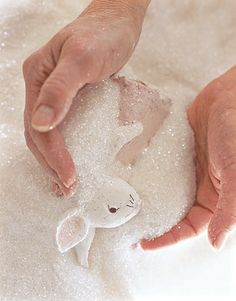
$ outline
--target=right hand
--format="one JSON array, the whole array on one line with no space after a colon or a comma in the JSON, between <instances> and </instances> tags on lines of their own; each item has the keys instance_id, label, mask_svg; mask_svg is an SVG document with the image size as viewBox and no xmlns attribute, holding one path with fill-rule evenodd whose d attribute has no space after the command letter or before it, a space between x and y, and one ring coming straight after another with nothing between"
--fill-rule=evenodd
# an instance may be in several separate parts
<instances>
[{"instance_id":1,"label":"right hand","mask_svg":"<svg viewBox=\"0 0 236 301\"><path fill-rule=\"evenodd\" d=\"M133 3L133 8L121 1L115 4L110 1L99 1L95 0L77 19L57 33L49 42L24 61L23 69L26 91L25 114L25 137L28 146L38 161L52 177L55 187L59 187L59 191L65 195L70 196L76 191L76 175L74 163L68 151L63 138L57 127L59 123L63 120L70 108L73 98L85 84L99 81L109 77L120 69L127 61L134 49L140 35L145 8L136 7ZM114 6L119 4L119 9Z\"/></svg>"},{"instance_id":2,"label":"right hand","mask_svg":"<svg viewBox=\"0 0 236 301\"><path fill-rule=\"evenodd\" d=\"M236 228L236 131L236 67L233 67L219 77L210 82L199 94L191 105L187 110L187 114L190 125L194 132L195 144L196 183L197 185L195 202L184 219L167 232L161 236L150 240L142 240L141 245L144 250L161 248L198 235L207 229L209 241L214 248L219 249L222 247L229 234L233 232Z\"/></svg>"}]
</instances>

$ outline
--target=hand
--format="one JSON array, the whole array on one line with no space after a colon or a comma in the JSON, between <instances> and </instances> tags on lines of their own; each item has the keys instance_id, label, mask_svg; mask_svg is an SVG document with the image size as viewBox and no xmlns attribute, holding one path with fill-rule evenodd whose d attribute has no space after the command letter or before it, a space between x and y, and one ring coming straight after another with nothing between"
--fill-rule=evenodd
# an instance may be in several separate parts
<instances>
[{"instance_id":1,"label":"hand","mask_svg":"<svg viewBox=\"0 0 236 301\"><path fill-rule=\"evenodd\" d=\"M208 227L208 237L211 244L216 248L220 248L228 235L236 226L236 66L224 74L210 83L199 95L187 111L189 121L195 135L197 185L196 202L185 218L168 232L162 236L149 241L144 240L140 243L143 249L154 249L166 246L187 238L192 237L198 234Z\"/></svg>"},{"instance_id":2,"label":"hand","mask_svg":"<svg viewBox=\"0 0 236 301\"><path fill-rule=\"evenodd\" d=\"M127 61L134 49L139 37L147 1L146 5L137 5L133 7L118 1L93 1L91 5L74 21L59 32L44 46L33 54L24 62L23 69L26 90L25 117L25 137L28 146L38 161L47 171L64 195L71 195L76 189L76 174L74 164L65 144L64 140L57 127L69 110L74 96L85 84L99 81L108 77L119 70Z\"/></svg>"}]
</instances>

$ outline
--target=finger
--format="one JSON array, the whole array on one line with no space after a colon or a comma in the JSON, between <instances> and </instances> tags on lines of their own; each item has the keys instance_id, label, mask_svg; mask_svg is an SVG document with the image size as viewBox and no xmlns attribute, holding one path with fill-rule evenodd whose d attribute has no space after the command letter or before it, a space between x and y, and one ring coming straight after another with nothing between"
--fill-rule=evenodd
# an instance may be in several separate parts
<instances>
[{"instance_id":1,"label":"finger","mask_svg":"<svg viewBox=\"0 0 236 301\"><path fill-rule=\"evenodd\" d=\"M47 163L42 154L40 153L29 134L28 131L25 131L25 137L27 145L36 159L39 163L46 171L51 177L53 182L52 189L52 190L57 196L61 196L62 194L69 197L73 195L75 192L76 188L73 184L72 186L68 188L63 185L57 175Z\"/></svg>"},{"instance_id":2,"label":"finger","mask_svg":"<svg viewBox=\"0 0 236 301\"><path fill-rule=\"evenodd\" d=\"M212 214L212 212L207 209L200 206L193 206L187 216L180 222L169 231L161 236L150 240L142 240L140 244L143 249L146 250L156 249L168 246L174 244L178 243L178 242L195 236L199 234L205 230Z\"/></svg>"},{"instance_id":3,"label":"finger","mask_svg":"<svg viewBox=\"0 0 236 301\"><path fill-rule=\"evenodd\" d=\"M41 153L41 155L36 156L36 159L40 157L39 162L50 167L46 170L53 170L56 174L59 179L60 180L56 182L63 188L63 191L66 191L63 186L69 188L75 181L75 177L76 173L74 164L70 155L65 145L64 140L62 136L58 130L53 130L50 134L44 133L40 133L32 128L30 122L32 109L35 102L37 98L39 91L39 87L36 80L32 76L26 80L26 97L25 118L24 116L26 130L34 143L37 149L36 153Z\"/></svg>"},{"instance_id":4,"label":"finger","mask_svg":"<svg viewBox=\"0 0 236 301\"><path fill-rule=\"evenodd\" d=\"M213 247L220 249L223 245L227 237L236 227L236 187L235 183L236 179L236 170L231 170L229 175L228 171L226 176L222 185L216 210L210 221L208 229L208 236L209 240Z\"/></svg>"},{"instance_id":5,"label":"finger","mask_svg":"<svg viewBox=\"0 0 236 301\"><path fill-rule=\"evenodd\" d=\"M63 196L63 194L58 184L54 182L52 182L52 191L56 196L61 197Z\"/></svg>"},{"instance_id":6,"label":"finger","mask_svg":"<svg viewBox=\"0 0 236 301\"><path fill-rule=\"evenodd\" d=\"M73 97L75 96L79 89L85 85L88 79L87 76L86 66L85 62L77 63L71 58L64 57L66 58L59 60L58 64L56 67L44 83L41 89L33 110L32 115L32 127L38 131L42 132L46 132L56 127L63 119L67 113L71 105Z\"/></svg>"},{"instance_id":7,"label":"finger","mask_svg":"<svg viewBox=\"0 0 236 301\"><path fill-rule=\"evenodd\" d=\"M64 140L58 129L54 129L47 133L42 133L38 132L31 128L30 132L32 138L38 149L45 159L48 164L56 173L63 185L68 188L76 182L76 174L75 167L69 152L66 147Z\"/></svg>"},{"instance_id":8,"label":"finger","mask_svg":"<svg viewBox=\"0 0 236 301\"><path fill-rule=\"evenodd\" d=\"M54 181L57 183L61 182L56 173L48 164L44 157L43 156L39 151L33 140L30 135L29 130L28 117L27 110L25 110L24 115L24 121L25 129L24 134L26 143L28 147L38 162L42 167L48 174L48 175L52 177L53 181Z\"/></svg>"}]
</instances>

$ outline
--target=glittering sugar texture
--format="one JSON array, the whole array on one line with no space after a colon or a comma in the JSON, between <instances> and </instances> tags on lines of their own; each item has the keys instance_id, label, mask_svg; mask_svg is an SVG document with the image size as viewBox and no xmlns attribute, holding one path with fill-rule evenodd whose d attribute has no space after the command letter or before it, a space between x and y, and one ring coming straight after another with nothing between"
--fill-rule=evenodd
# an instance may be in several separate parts
<instances>
[{"instance_id":1,"label":"glittering sugar texture","mask_svg":"<svg viewBox=\"0 0 236 301\"><path fill-rule=\"evenodd\" d=\"M122 239L128 247L143 237L159 236L168 230L184 217L194 200L195 184L193 160L191 155L186 161L185 157L193 150L193 141L192 134L186 119L184 109L174 110L169 99L162 98L157 90L149 87L141 82L130 81L124 78L116 78L85 87L74 100L72 109L61 128L76 165L80 182L79 192L73 197L78 202L77 209L80 213L76 216L69 211L69 215L63 222L67 226L76 219L83 220L88 226L111 228L121 219L121 213L129 219L129 207L124 212L122 203L126 203L126 195L120 191L120 201L116 207L120 209L115 213L109 212L108 208L114 203L113 196L104 194L99 206L97 200L99 192L114 178L120 178L127 181L138 193L142 201L142 209L140 214L120 229L115 230L122 238L117 239L117 244L122 244ZM79 226L77 232L65 231L61 223L57 233L57 239L61 236L59 231L63 230L63 238L58 241L61 250L69 250L70 240L73 247L86 237L86 232L82 238ZM116 154L125 143L127 143L116 160ZM183 185L182 177L187 180L186 184L190 181L192 185ZM120 164L119 158L127 164ZM66 249L63 245L63 239L66 243ZM118 170L115 171L114 164ZM80 247L80 252L84 251Z\"/></svg>"},{"instance_id":2,"label":"glittering sugar texture","mask_svg":"<svg viewBox=\"0 0 236 301\"><path fill-rule=\"evenodd\" d=\"M143 237L159 236L168 230L184 217L193 203L195 194L195 174L192 154L194 146L192 132L188 123L184 107L174 106L169 99L161 97L157 89L151 88L140 82L131 81L124 78L116 78L85 87L75 99L71 112L62 125L62 131L66 139L67 144L75 161L80 181L80 188L78 192L73 198L78 202L78 206L82 207L83 203L92 202L101 186L109 180L108 176L121 178L129 183L138 193L143 202L141 212L126 225L109 233L120 232L124 242L130 241L130 245ZM143 132L137 131L132 141L121 150L118 157L114 159L114 141L121 146L126 142L127 137L123 136L124 142L118 143L117 130L137 125L138 128L139 123L143 124ZM118 244L121 244L121 240L117 239Z\"/></svg>"},{"instance_id":3,"label":"glittering sugar texture","mask_svg":"<svg viewBox=\"0 0 236 301\"><path fill-rule=\"evenodd\" d=\"M55 234L58 220L67 210L76 206L78 201L85 202L85 196L92 181L85 181L83 159L90 170L96 157L99 169L103 163L100 156L105 156L111 131L116 126L113 122L118 112L121 125L130 120L126 113L137 109L143 102L125 103L129 107L120 112L117 103L119 92L123 95L121 99L138 99L141 86L127 91L124 85L108 82L87 87L91 94L91 109L86 111L87 117L95 123L99 119L104 129L102 133L103 141L98 140L93 134L86 136L90 143L94 140L101 150L94 155L95 149L80 158L81 141L79 144L78 126L71 121L72 128L68 125L67 142L75 159L82 188L72 200L54 198L49 192L49 180L25 145L23 134L24 87L21 68L24 59L47 42L57 31L77 17L89 1L35 0L0 0L0 209L0 301L121 301L158 300L165 296L182 297L184 292L199 297L203 294L220 295L235 292L235 276L231 278L229 253L222 253L215 256L202 240L193 240L188 243L155 252L145 252L129 247L143 236L152 237L165 231L185 214L193 199L195 191L193 137L186 118L186 107L207 82L216 77L236 63L236 51L235 16L236 4L234 0L222 1L212 0L152 1L146 16L140 41L132 57L120 73L128 78L140 80L158 87L161 95L166 94L172 101L171 107L161 111L161 123L155 123L156 118L142 119L147 131L145 135L147 139L157 130L156 134L147 146L136 139L136 145L128 144L117 157L126 165L122 167L121 163L111 164L107 171L128 181L140 195L144 205L138 215L122 226L112 229L97 229L89 257L90 269L86 270L77 265L73 249L65 254L59 253L55 242ZM81 128L83 117L78 106L77 117ZM88 123L82 134L92 129ZM135 151L137 145L142 149L141 153ZM132 159L135 164L127 165Z\"/></svg>"}]
</instances>

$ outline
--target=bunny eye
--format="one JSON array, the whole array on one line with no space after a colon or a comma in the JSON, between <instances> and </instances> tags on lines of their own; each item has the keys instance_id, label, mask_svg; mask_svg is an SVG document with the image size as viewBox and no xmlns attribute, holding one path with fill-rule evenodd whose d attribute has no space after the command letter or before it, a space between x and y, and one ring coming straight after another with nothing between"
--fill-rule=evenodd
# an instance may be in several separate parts
<instances>
[{"instance_id":1,"label":"bunny eye","mask_svg":"<svg viewBox=\"0 0 236 301\"><path fill-rule=\"evenodd\" d=\"M108 209L110 210L109 211L112 213L116 213L117 209L117 208L112 207Z\"/></svg>"},{"instance_id":2,"label":"bunny eye","mask_svg":"<svg viewBox=\"0 0 236 301\"><path fill-rule=\"evenodd\" d=\"M119 208L111 207L110 208L108 204L108 209L110 213L116 213L117 212Z\"/></svg>"}]
</instances>

